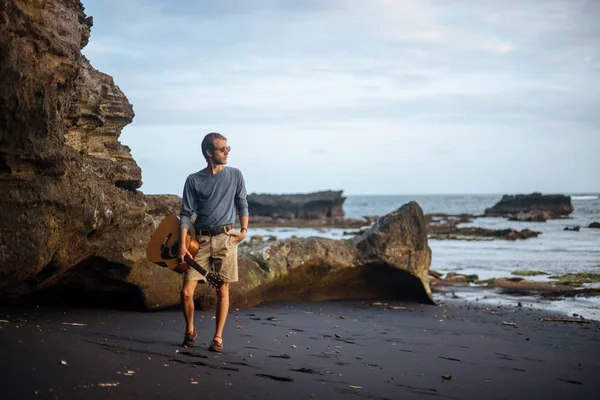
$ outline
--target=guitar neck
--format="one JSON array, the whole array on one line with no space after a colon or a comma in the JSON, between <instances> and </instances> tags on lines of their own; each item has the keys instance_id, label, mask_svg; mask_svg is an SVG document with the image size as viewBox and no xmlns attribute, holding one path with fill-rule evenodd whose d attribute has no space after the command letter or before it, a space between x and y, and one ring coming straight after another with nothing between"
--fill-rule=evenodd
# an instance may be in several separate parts
<instances>
[{"instance_id":1,"label":"guitar neck","mask_svg":"<svg viewBox=\"0 0 600 400\"><path fill-rule=\"evenodd\" d=\"M189 256L187 254L184 259L186 263L187 263L191 266L201 274L205 277L207 276L209 272L203 268Z\"/></svg>"},{"instance_id":2,"label":"guitar neck","mask_svg":"<svg viewBox=\"0 0 600 400\"><path fill-rule=\"evenodd\" d=\"M223 277L218 273L208 271L203 268L194 261L191 257L186 255L184 259L186 262L204 276L207 282L212 285L217 289L221 287L225 282Z\"/></svg>"}]
</instances>

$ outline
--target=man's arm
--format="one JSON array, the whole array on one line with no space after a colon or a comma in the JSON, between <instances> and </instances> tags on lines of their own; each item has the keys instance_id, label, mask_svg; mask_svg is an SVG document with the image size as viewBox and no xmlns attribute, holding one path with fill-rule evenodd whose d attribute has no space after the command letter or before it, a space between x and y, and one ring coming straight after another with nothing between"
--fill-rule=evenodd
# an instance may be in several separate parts
<instances>
[{"instance_id":1,"label":"man's arm","mask_svg":"<svg viewBox=\"0 0 600 400\"><path fill-rule=\"evenodd\" d=\"M189 229L191 222L191 218L193 213L196 209L196 197L194 193L194 186L191 174L186 180L183 191L182 198L182 205L180 213L180 228L185 228ZM180 236L184 238L186 236Z\"/></svg>"},{"instance_id":2,"label":"man's arm","mask_svg":"<svg viewBox=\"0 0 600 400\"><path fill-rule=\"evenodd\" d=\"M179 254L179 258L181 262L185 262L185 256L187 255L193 258L191 254L187 249L186 243L186 239L188 230L188 228L181 228L180 231L180 239Z\"/></svg>"},{"instance_id":3,"label":"man's arm","mask_svg":"<svg viewBox=\"0 0 600 400\"><path fill-rule=\"evenodd\" d=\"M249 217L247 216L242 216L238 219L240 219L240 234L242 234L243 235L239 241L242 242L240 241L244 240L247 234L248 225L249 221Z\"/></svg>"},{"instance_id":4,"label":"man's arm","mask_svg":"<svg viewBox=\"0 0 600 400\"><path fill-rule=\"evenodd\" d=\"M237 242L239 243L244 240L247 234L248 222L249 221L248 204L246 198L246 193L245 182L242 175L241 170L239 173L234 203L236 207L240 222L240 234L230 231L231 233L237 237Z\"/></svg>"},{"instance_id":5,"label":"man's arm","mask_svg":"<svg viewBox=\"0 0 600 400\"><path fill-rule=\"evenodd\" d=\"M195 197L193 191L193 186L190 175L187 179L185 183L182 198L182 206L180 214L180 235L179 258L181 262L184 262L185 256L188 255L193 258L191 254L187 251L186 240L191 221L192 214L196 207Z\"/></svg>"},{"instance_id":6,"label":"man's arm","mask_svg":"<svg viewBox=\"0 0 600 400\"><path fill-rule=\"evenodd\" d=\"M239 243L245 239L247 234L248 220L248 216L241 216L240 218L239 216L240 222L240 232L236 232L233 228L227 232L228 235L237 237L236 238L238 244Z\"/></svg>"}]
</instances>

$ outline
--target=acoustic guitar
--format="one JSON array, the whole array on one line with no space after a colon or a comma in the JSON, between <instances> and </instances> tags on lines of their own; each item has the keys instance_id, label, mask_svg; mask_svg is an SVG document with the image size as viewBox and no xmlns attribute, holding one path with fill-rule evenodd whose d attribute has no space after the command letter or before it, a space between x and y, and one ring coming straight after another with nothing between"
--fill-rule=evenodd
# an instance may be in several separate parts
<instances>
[{"instance_id":1,"label":"acoustic guitar","mask_svg":"<svg viewBox=\"0 0 600 400\"><path fill-rule=\"evenodd\" d=\"M206 281L218 289L224 282L224 278L221 274L205 270L193 260L201 244L198 240L187 235L186 240L186 246L192 257L185 255L185 263L181 263L178 257L180 242L180 235L179 218L175 215L169 215L161 222L153 234L147 246L146 251L147 257L151 262L179 273L184 273L190 265L206 278Z\"/></svg>"}]
</instances>

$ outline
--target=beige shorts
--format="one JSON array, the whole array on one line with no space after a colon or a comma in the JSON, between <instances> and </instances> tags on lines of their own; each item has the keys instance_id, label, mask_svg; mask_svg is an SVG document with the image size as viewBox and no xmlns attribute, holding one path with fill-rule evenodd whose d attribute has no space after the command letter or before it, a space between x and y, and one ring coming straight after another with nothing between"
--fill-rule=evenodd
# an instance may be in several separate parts
<instances>
[{"instance_id":1,"label":"beige shorts","mask_svg":"<svg viewBox=\"0 0 600 400\"><path fill-rule=\"evenodd\" d=\"M226 282L238 282L238 270L237 247L236 237L224 234L213 236L201 236L197 238L201 243L198 251L194 259L200 266L208 271L217 272L224 276ZM185 273L185 280L196 280L206 282L204 276L190 266Z\"/></svg>"}]
</instances>

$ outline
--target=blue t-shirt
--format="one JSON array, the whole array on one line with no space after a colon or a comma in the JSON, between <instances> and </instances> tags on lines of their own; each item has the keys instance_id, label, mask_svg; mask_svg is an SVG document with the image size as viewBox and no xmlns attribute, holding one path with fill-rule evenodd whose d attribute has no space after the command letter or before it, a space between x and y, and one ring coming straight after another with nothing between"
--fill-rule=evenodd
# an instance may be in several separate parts
<instances>
[{"instance_id":1,"label":"blue t-shirt","mask_svg":"<svg viewBox=\"0 0 600 400\"><path fill-rule=\"evenodd\" d=\"M240 170L232 167L223 166L222 170L214 175L202 170L188 176L184 186L182 201L182 207L180 215L180 227L189 229L193 212L197 214L194 224L194 229L207 228L212 228L235 223L236 215L236 209L239 216L248 216L248 204L246 198L246 191L244 179Z\"/></svg>"}]
</instances>

